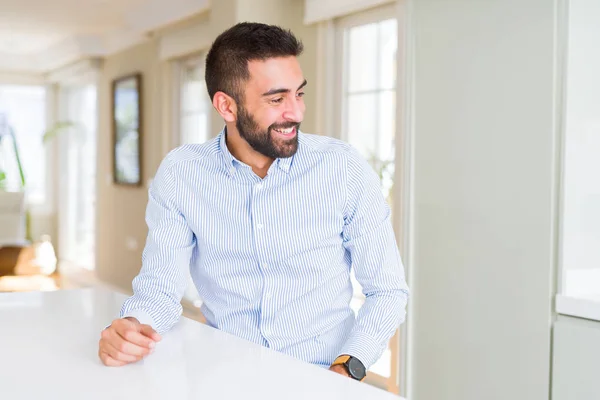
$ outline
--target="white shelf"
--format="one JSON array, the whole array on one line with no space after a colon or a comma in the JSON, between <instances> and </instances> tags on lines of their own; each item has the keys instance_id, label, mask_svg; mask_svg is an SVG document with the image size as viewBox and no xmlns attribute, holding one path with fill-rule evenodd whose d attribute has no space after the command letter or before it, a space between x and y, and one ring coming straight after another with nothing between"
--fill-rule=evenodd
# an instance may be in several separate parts
<instances>
[{"instance_id":1,"label":"white shelf","mask_svg":"<svg viewBox=\"0 0 600 400\"><path fill-rule=\"evenodd\" d=\"M600 268L596 269L576 269L566 270L563 293L557 295L556 300L556 311L560 314L600 321Z\"/></svg>"}]
</instances>

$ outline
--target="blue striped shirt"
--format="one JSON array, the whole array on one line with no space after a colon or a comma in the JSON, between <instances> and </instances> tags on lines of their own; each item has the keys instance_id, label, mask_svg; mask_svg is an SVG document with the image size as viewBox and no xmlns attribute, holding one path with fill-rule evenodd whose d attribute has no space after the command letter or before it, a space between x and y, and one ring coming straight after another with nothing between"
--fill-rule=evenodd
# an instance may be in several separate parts
<instances>
[{"instance_id":1,"label":"blue striped shirt","mask_svg":"<svg viewBox=\"0 0 600 400\"><path fill-rule=\"evenodd\" d=\"M150 187L146 218L149 230L143 254L141 271L133 280L133 295L125 301L120 316L135 316L140 322L149 324L160 333L166 332L176 323L182 312L181 300L191 276L203 302L201 309L209 325L237 336L317 365L327 367L341 354L354 355L369 368L381 355L399 324L404 321L408 292L401 260L390 220L390 210L383 197L378 176L353 147L339 140L300 132L298 152L292 157L275 160L262 180L249 166L235 159L227 149L224 130L215 139L203 144L181 146L170 152L162 162ZM353 292L350 276L351 267L367 298L356 316L349 305Z\"/></svg>"}]
</instances>

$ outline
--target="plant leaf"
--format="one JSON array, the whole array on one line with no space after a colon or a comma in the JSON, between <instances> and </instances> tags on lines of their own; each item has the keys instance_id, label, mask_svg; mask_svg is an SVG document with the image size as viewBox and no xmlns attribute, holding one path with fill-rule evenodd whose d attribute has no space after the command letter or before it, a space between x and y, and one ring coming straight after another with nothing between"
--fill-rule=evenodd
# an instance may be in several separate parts
<instances>
[{"instance_id":1,"label":"plant leaf","mask_svg":"<svg viewBox=\"0 0 600 400\"><path fill-rule=\"evenodd\" d=\"M61 132L70 128L76 127L76 123L69 121L58 121L44 133L42 140L44 144L61 134Z\"/></svg>"}]
</instances>

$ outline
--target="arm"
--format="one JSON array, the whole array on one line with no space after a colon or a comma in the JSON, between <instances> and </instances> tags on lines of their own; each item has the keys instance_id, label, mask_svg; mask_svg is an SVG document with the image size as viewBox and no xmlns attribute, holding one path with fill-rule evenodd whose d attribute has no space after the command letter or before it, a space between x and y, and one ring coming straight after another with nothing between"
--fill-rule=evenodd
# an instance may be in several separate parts
<instances>
[{"instance_id":1,"label":"arm","mask_svg":"<svg viewBox=\"0 0 600 400\"><path fill-rule=\"evenodd\" d=\"M367 162L354 151L349 154L347 168L347 199L343 232L344 246L350 255L356 278L362 286L366 299L358 314L354 328L339 354L351 355L359 359L367 369L380 357L398 326L405 320L408 289L404 275L404 270L390 219L390 209L382 195L379 178Z\"/></svg>"},{"instance_id":2,"label":"arm","mask_svg":"<svg viewBox=\"0 0 600 400\"><path fill-rule=\"evenodd\" d=\"M181 300L188 282L187 273L192 252L196 242L194 235L177 206L177 186L173 172L173 164L169 155L160 166L149 190L149 197L146 213L146 220L148 227L147 241L142 256L142 267L140 272L132 281L134 295L123 302L120 317L135 317L140 323L149 325L160 333L167 331L177 322L182 312Z\"/></svg>"}]
</instances>

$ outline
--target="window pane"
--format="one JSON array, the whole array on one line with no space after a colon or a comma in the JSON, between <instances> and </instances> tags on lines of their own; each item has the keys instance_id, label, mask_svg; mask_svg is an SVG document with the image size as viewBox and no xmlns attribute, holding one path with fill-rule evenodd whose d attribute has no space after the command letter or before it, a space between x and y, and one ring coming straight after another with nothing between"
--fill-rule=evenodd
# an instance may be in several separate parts
<instances>
[{"instance_id":1,"label":"window pane","mask_svg":"<svg viewBox=\"0 0 600 400\"><path fill-rule=\"evenodd\" d=\"M179 144L202 143L209 139L209 125L210 111L212 107L207 91L204 76L204 58L199 57L181 61L182 72L180 86L181 93L180 102Z\"/></svg>"},{"instance_id":2,"label":"window pane","mask_svg":"<svg viewBox=\"0 0 600 400\"><path fill-rule=\"evenodd\" d=\"M347 59L348 83L347 91L352 92L377 89L377 50L378 24L375 23L351 28L347 32L347 39L346 46L348 52Z\"/></svg>"},{"instance_id":3,"label":"window pane","mask_svg":"<svg viewBox=\"0 0 600 400\"><path fill-rule=\"evenodd\" d=\"M40 204L45 202L45 148L42 142L42 138L46 127L46 95L45 88L41 86L28 86L4 85L0 88L0 114L3 114L7 121L13 128L16 138L20 157L26 179L26 190L28 202ZM3 164L0 168L4 168L7 176L6 187L12 190L18 190L20 186L20 179L18 169L12 148L7 139L1 148Z\"/></svg>"},{"instance_id":4,"label":"window pane","mask_svg":"<svg viewBox=\"0 0 600 400\"><path fill-rule=\"evenodd\" d=\"M348 95L347 100L347 117L346 121L347 141L359 150L364 157L370 160L376 155L376 130L378 114L376 107L377 93L369 94Z\"/></svg>"},{"instance_id":5,"label":"window pane","mask_svg":"<svg viewBox=\"0 0 600 400\"><path fill-rule=\"evenodd\" d=\"M182 112L186 113L187 112L204 111L208 105L206 100L207 94L206 86L204 81L188 81L184 83L182 90Z\"/></svg>"},{"instance_id":6,"label":"window pane","mask_svg":"<svg viewBox=\"0 0 600 400\"><path fill-rule=\"evenodd\" d=\"M384 160L393 160L395 153L395 124L396 102L396 91L386 91L379 93L378 109L379 113L378 118L378 157Z\"/></svg>"},{"instance_id":7,"label":"window pane","mask_svg":"<svg viewBox=\"0 0 600 400\"><path fill-rule=\"evenodd\" d=\"M395 88L396 82L396 72L397 34L397 22L395 18L390 20L382 21L379 25L380 32L379 53L379 84L380 88L387 89Z\"/></svg>"},{"instance_id":8,"label":"window pane","mask_svg":"<svg viewBox=\"0 0 600 400\"><path fill-rule=\"evenodd\" d=\"M393 184L394 172L395 146L395 136L396 126L395 122L396 102L396 91L386 91L379 93L378 111L379 109L378 130L378 148L376 169L380 176L384 195L387 197Z\"/></svg>"},{"instance_id":9,"label":"window pane","mask_svg":"<svg viewBox=\"0 0 600 400\"><path fill-rule=\"evenodd\" d=\"M182 117L181 132L181 140L182 144L197 143L204 143L208 138L207 126L208 124L208 113L196 113Z\"/></svg>"}]
</instances>

